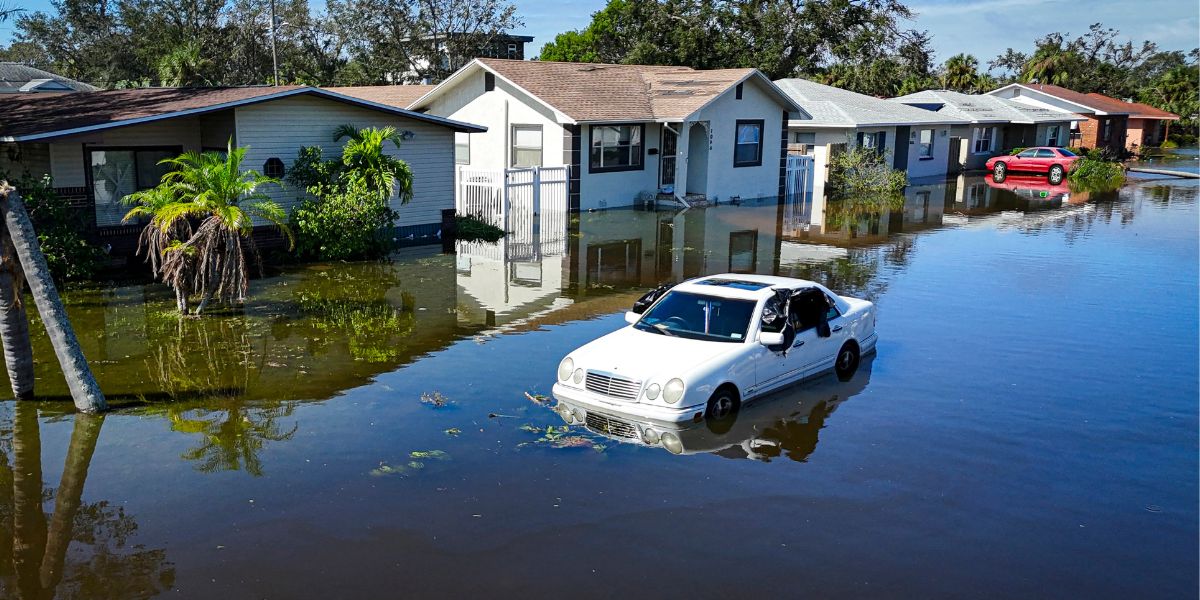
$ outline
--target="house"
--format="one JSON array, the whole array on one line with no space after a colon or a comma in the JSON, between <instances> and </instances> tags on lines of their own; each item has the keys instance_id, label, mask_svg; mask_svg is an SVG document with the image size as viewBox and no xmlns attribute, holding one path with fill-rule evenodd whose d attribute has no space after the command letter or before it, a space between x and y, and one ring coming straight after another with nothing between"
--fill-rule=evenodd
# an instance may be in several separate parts
<instances>
[{"instance_id":1,"label":"house","mask_svg":"<svg viewBox=\"0 0 1200 600\"><path fill-rule=\"evenodd\" d=\"M865 95L803 79L793 78L775 82L804 112L791 114L788 124L789 147L791 152L812 155L815 173L812 189L815 197L823 196L829 156L841 145L866 146L887 155L893 167L905 171L911 180L945 177L950 159L950 128L966 122L961 119Z\"/></svg>"},{"instance_id":2,"label":"house","mask_svg":"<svg viewBox=\"0 0 1200 600\"><path fill-rule=\"evenodd\" d=\"M992 96L1009 99L1024 105L1075 113L1085 118L1072 133L1070 145L1091 148L1107 148L1115 152L1123 152L1127 147L1127 133L1130 115L1137 112L1129 103L1097 94L1086 94L1049 84L1013 83L987 93Z\"/></svg>"},{"instance_id":3,"label":"house","mask_svg":"<svg viewBox=\"0 0 1200 600\"><path fill-rule=\"evenodd\" d=\"M696 200L778 198L784 185L784 124L788 112L804 112L757 69L696 70L684 67L571 63L477 58L409 107L414 110L488 126L487 134L459 135L458 164L468 168L493 170L534 167L568 167L570 208L574 210L632 206L660 194Z\"/></svg>"},{"instance_id":4,"label":"house","mask_svg":"<svg viewBox=\"0 0 1200 600\"><path fill-rule=\"evenodd\" d=\"M1162 145L1168 138L1170 122L1179 120L1180 116L1142 103L1128 102L1131 112L1128 118L1126 142L1126 149L1136 152L1139 147L1157 147Z\"/></svg>"},{"instance_id":5,"label":"house","mask_svg":"<svg viewBox=\"0 0 1200 600\"><path fill-rule=\"evenodd\" d=\"M479 33L470 34L462 32L447 34L428 35L418 39L418 46L424 46L423 50L416 50L413 55L411 69L401 74L402 81L421 81L424 85L438 80L428 74L432 71L447 74L454 72L475 57L496 58L518 60L525 60L525 46L533 41L533 37L502 33L492 36ZM431 69L436 64L437 68Z\"/></svg>"},{"instance_id":6,"label":"house","mask_svg":"<svg viewBox=\"0 0 1200 600\"><path fill-rule=\"evenodd\" d=\"M951 126L951 140L959 140L958 169L952 168L951 172L984 169L988 158L1016 147L1043 146L1064 146L1068 144L1072 122L1082 121L1083 117L1057 110L1020 103L996 96L966 94L948 90L928 90L895 98L891 101L928 110L964 121L964 124Z\"/></svg>"},{"instance_id":7,"label":"house","mask_svg":"<svg viewBox=\"0 0 1200 600\"><path fill-rule=\"evenodd\" d=\"M62 77L53 73L15 62L0 62L0 94L15 93L94 91L99 89L88 84Z\"/></svg>"},{"instance_id":8,"label":"house","mask_svg":"<svg viewBox=\"0 0 1200 600\"><path fill-rule=\"evenodd\" d=\"M403 206L394 198L400 237L431 238L439 232L444 210L454 208L454 133L461 132L483 133L484 128L317 88L301 86L215 88L153 88L50 94L13 95L0 98L5 117L0 125L0 171L11 177L51 175L54 188L86 216L84 221L95 237L112 246L115 254L131 251L140 225L124 225L121 221L128 208L121 201L127 194L158 185L165 168L157 162L185 151L224 150L228 142L248 148L245 166L278 178L285 174L302 146L321 146L328 155L337 156L342 144L333 140L333 131L340 125L397 127L404 140L400 148L386 147L388 153L408 162L414 173L413 199ZM284 184L271 184L263 191L287 209L298 203L305 193Z\"/></svg>"}]
</instances>

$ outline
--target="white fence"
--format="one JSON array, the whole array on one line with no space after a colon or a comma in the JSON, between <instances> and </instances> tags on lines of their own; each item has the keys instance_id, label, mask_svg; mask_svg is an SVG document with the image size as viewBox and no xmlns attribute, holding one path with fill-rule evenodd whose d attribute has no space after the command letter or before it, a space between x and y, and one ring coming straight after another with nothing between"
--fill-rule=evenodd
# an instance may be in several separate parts
<instances>
[{"instance_id":1,"label":"white fence","mask_svg":"<svg viewBox=\"0 0 1200 600\"><path fill-rule=\"evenodd\" d=\"M811 218L812 191L814 178L814 160L812 156L804 155L788 155L786 160L785 181L785 197L781 200L785 203L783 230L787 236L796 235L799 231L806 230Z\"/></svg>"},{"instance_id":2,"label":"white fence","mask_svg":"<svg viewBox=\"0 0 1200 600\"><path fill-rule=\"evenodd\" d=\"M498 244L460 243L460 249L472 254L510 260L535 260L544 255L556 255L565 252L569 192L568 167L536 167L525 169L486 170L459 168L456 210L459 215L473 215L506 231L508 235Z\"/></svg>"}]
</instances>

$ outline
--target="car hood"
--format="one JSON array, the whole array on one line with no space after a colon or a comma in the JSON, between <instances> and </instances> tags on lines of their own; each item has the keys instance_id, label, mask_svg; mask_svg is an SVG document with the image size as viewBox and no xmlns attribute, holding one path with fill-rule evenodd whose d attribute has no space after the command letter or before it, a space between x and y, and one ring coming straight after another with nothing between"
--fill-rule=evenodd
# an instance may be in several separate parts
<instances>
[{"instance_id":1,"label":"car hood","mask_svg":"<svg viewBox=\"0 0 1200 600\"><path fill-rule=\"evenodd\" d=\"M670 378L684 376L692 369L723 355L735 353L744 348L745 344L687 339L640 331L629 326L588 343L570 354L576 367L615 374L644 382L652 377Z\"/></svg>"}]
</instances>

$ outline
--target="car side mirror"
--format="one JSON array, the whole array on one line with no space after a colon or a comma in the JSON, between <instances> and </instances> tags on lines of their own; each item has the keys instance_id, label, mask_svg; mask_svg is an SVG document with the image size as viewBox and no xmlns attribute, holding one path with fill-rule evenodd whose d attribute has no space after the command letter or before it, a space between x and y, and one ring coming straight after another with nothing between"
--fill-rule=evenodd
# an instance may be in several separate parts
<instances>
[{"instance_id":1,"label":"car side mirror","mask_svg":"<svg viewBox=\"0 0 1200 600\"><path fill-rule=\"evenodd\" d=\"M773 346L779 346L784 344L785 338L783 332L760 332L758 340L760 344L770 347Z\"/></svg>"},{"instance_id":2,"label":"car side mirror","mask_svg":"<svg viewBox=\"0 0 1200 600\"><path fill-rule=\"evenodd\" d=\"M625 321L630 324L634 324L639 320L641 316L639 313L632 311L627 311L625 314Z\"/></svg>"}]
</instances>

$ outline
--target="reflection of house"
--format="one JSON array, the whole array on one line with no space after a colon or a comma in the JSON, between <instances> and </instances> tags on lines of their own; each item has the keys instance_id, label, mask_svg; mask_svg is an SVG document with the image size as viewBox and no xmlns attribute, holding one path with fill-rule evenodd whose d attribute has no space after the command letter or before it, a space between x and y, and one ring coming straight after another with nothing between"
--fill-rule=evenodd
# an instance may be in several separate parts
<instances>
[{"instance_id":1,"label":"reflection of house","mask_svg":"<svg viewBox=\"0 0 1200 600\"><path fill-rule=\"evenodd\" d=\"M661 190L711 199L778 197L783 184L784 170L782 141L784 114L800 110L764 76L755 69L696 70L684 67L590 64L484 59L474 60L410 107L416 110L487 125L489 133L460 136L459 162L475 169L495 170L513 167L568 167L570 171L570 207L575 210L634 205Z\"/></svg>"},{"instance_id":2,"label":"reflection of house","mask_svg":"<svg viewBox=\"0 0 1200 600\"><path fill-rule=\"evenodd\" d=\"M1098 94L1086 94L1053 85L1013 83L992 91L987 94L1027 105L1075 113L1085 118L1073 134L1071 145L1092 148L1108 148L1114 151L1122 151L1129 145L1128 130L1131 116L1139 113L1139 109L1132 104Z\"/></svg>"},{"instance_id":3,"label":"reflection of house","mask_svg":"<svg viewBox=\"0 0 1200 600\"><path fill-rule=\"evenodd\" d=\"M121 202L127 194L156 185L166 168L157 162L185 151L224 150L228 142L249 148L244 166L277 177L282 176L302 146L319 146L335 157L342 147L332 136L335 127L348 123L359 127L391 125L402 131L406 139L401 148L386 146L386 152L407 161L415 172L413 201L403 206L394 198L402 236L434 236L439 229L443 210L453 208L453 136L455 132L483 132L483 128L310 87L277 87L207 88L152 88L46 95L32 94L5 98L5 116L0 125L0 141L7 152L0 153L0 168L13 177L51 175L56 189L86 215L87 226L111 243L120 240L128 249L139 226L120 223L128 207ZM286 208L296 203L301 193L282 185L272 185L263 190Z\"/></svg>"},{"instance_id":4,"label":"reflection of house","mask_svg":"<svg viewBox=\"0 0 1200 600\"><path fill-rule=\"evenodd\" d=\"M791 115L788 128L790 151L814 156L815 171L813 195L823 195L829 154L845 144L874 148L887 155L894 168L905 170L910 179L941 177L946 174L950 152L949 133L951 125L965 122L959 119L821 84L806 79L783 79L775 83L803 109L804 113Z\"/></svg>"},{"instance_id":5,"label":"reflection of house","mask_svg":"<svg viewBox=\"0 0 1200 600\"><path fill-rule=\"evenodd\" d=\"M983 169L987 159L1007 149L1034 146L1067 146L1072 122L1083 121L1082 117L1056 110L1024 104L996 96L967 94L946 90L928 90L892 99L897 102L931 111L961 120L967 124L952 126L950 138L961 140L956 144L959 148L958 163L967 170Z\"/></svg>"},{"instance_id":6,"label":"reflection of house","mask_svg":"<svg viewBox=\"0 0 1200 600\"><path fill-rule=\"evenodd\" d=\"M13 62L0 62L0 93L20 93L94 91L99 89L91 85L70 79L36 68Z\"/></svg>"}]
</instances>

